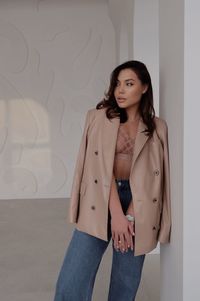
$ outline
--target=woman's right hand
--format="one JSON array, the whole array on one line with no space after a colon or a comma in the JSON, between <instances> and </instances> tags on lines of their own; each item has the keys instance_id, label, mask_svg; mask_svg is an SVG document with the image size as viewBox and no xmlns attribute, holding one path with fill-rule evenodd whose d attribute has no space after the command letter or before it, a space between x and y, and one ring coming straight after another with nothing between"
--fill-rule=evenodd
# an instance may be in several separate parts
<instances>
[{"instance_id":1,"label":"woman's right hand","mask_svg":"<svg viewBox=\"0 0 200 301\"><path fill-rule=\"evenodd\" d=\"M127 219L125 215L122 213L118 213L120 214L115 214L115 215L111 217L111 227L112 237L114 245L114 247L116 250L120 250L122 252L128 251L128 248L132 248L130 249L133 250L133 238L134 232L131 233L130 228L130 223Z\"/></svg>"}]
</instances>

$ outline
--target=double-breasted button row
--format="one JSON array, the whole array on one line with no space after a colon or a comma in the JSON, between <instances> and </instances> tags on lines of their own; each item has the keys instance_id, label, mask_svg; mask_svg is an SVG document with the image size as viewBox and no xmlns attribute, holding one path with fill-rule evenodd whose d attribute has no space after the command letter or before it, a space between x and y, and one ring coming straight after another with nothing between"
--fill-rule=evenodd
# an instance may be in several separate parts
<instances>
[{"instance_id":1,"label":"double-breasted button row","mask_svg":"<svg viewBox=\"0 0 200 301\"><path fill-rule=\"evenodd\" d=\"M93 204L91 207L91 210L95 210L96 208ZM98 183L98 180L96 179L93 181L96 183ZM98 151L96 151L95 153L97 156L98 152Z\"/></svg>"},{"instance_id":2,"label":"double-breasted button row","mask_svg":"<svg viewBox=\"0 0 200 301\"><path fill-rule=\"evenodd\" d=\"M95 210L96 208L93 204L91 207L91 210ZM98 151L97 150L93 152L95 153L93 154L98 155ZM96 183L97 185L98 181L97 178L96 180L95 178L94 183Z\"/></svg>"},{"instance_id":3,"label":"double-breasted button row","mask_svg":"<svg viewBox=\"0 0 200 301\"><path fill-rule=\"evenodd\" d=\"M152 201L153 201L154 203L158 201L157 200L155 197ZM140 202L143 200L139 199L136 201Z\"/></svg>"},{"instance_id":4,"label":"double-breasted button row","mask_svg":"<svg viewBox=\"0 0 200 301\"><path fill-rule=\"evenodd\" d=\"M157 169L154 170L154 175L158 176L159 174L159 170Z\"/></svg>"}]
</instances>

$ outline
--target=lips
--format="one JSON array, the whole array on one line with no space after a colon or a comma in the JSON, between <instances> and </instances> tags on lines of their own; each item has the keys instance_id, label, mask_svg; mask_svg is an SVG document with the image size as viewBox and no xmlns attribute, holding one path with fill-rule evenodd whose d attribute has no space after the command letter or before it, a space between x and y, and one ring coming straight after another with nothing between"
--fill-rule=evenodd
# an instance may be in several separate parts
<instances>
[{"instance_id":1,"label":"lips","mask_svg":"<svg viewBox=\"0 0 200 301\"><path fill-rule=\"evenodd\" d=\"M117 101L119 102L123 102L127 99L123 98L119 97L121 98L117 98Z\"/></svg>"}]
</instances>

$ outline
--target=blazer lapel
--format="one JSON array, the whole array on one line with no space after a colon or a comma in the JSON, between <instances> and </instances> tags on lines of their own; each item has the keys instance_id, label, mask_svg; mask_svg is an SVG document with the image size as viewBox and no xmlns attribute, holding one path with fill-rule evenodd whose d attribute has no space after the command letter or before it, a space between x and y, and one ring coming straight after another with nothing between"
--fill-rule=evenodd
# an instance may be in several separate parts
<instances>
[{"instance_id":1,"label":"blazer lapel","mask_svg":"<svg viewBox=\"0 0 200 301\"><path fill-rule=\"evenodd\" d=\"M117 139L117 136L120 123L120 119L118 118L114 118L110 120L104 114L104 120L102 120L102 124L103 124L101 135L102 151L102 156L103 162L102 160L104 171L104 183L109 185L109 180L112 173L112 169L114 161L115 151Z\"/></svg>"},{"instance_id":2,"label":"blazer lapel","mask_svg":"<svg viewBox=\"0 0 200 301\"><path fill-rule=\"evenodd\" d=\"M134 148L133 159L132 157L131 171L132 171L134 164L140 153L142 149L147 141L149 137L150 136L145 135L144 130L148 128L147 127L144 123L142 119L143 118L140 118L137 131L135 142Z\"/></svg>"}]
</instances>

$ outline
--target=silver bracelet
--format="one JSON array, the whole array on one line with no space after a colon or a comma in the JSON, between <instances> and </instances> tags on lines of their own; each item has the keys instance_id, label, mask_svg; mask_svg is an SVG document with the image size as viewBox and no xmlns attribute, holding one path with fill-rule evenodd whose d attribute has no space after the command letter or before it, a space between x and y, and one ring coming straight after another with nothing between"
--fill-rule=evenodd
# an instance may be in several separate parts
<instances>
[{"instance_id":1,"label":"silver bracelet","mask_svg":"<svg viewBox=\"0 0 200 301\"><path fill-rule=\"evenodd\" d=\"M135 221L135 218L129 214L127 214L126 217L128 220L128 221L133 222Z\"/></svg>"}]
</instances>

